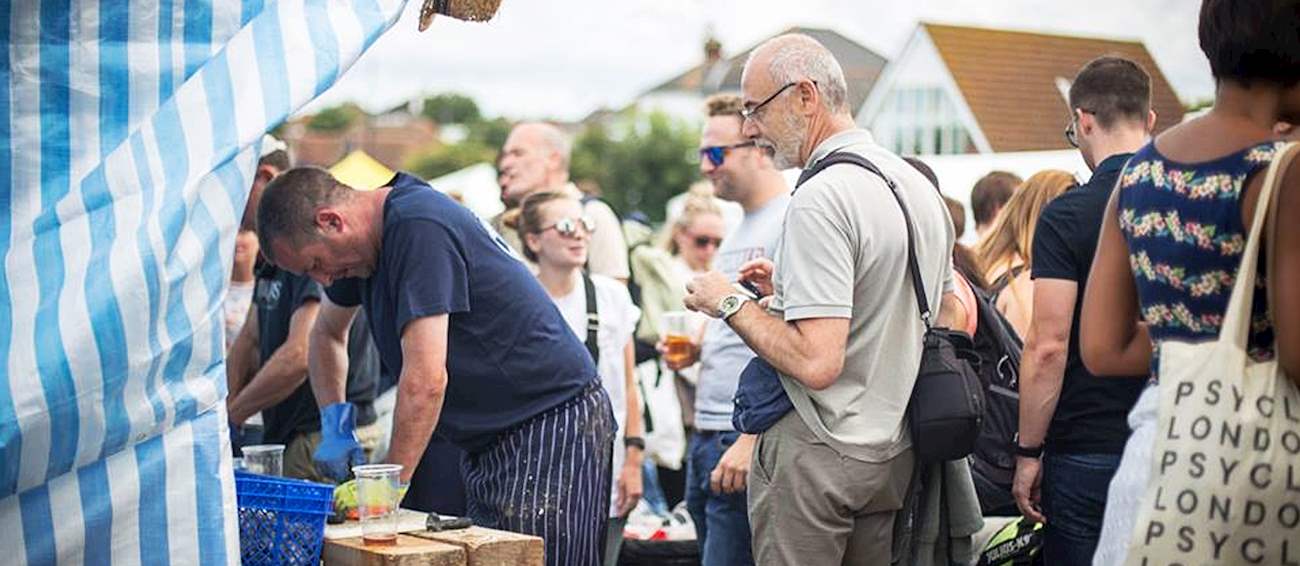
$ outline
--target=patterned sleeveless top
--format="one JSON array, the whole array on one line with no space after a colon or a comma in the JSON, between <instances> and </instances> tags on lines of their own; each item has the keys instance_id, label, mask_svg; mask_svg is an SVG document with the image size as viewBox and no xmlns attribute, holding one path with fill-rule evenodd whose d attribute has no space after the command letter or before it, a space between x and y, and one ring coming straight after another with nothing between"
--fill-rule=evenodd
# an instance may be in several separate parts
<instances>
[{"instance_id":1,"label":"patterned sleeveless top","mask_svg":"<svg viewBox=\"0 0 1300 566\"><path fill-rule=\"evenodd\" d=\"M1243 225L1240 197L1248 179L1255 173L1263 173L1282 147L1280 142L1261 143L1213 160L1189 164L1172 161L1160 154L1152 141L1132 156L1120 177L1118 207L1120 228L1127 242L1142 316L1148 324L1154 344L1165 340L1206 341L1217 339L1245 245L1247 227ZM1268 318L1262 260L1255 291L1249 347L1251 357L1257 360L1272 358L1273 331ZM1152 377L1158 375L1158 359L1152 358Z\"/></svg>"}]
</instances>

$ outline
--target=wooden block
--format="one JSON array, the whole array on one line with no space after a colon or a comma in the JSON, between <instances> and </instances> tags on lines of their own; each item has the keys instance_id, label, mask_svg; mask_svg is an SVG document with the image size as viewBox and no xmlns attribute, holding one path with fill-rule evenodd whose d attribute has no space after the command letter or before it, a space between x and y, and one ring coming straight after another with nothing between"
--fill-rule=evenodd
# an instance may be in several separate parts
<instances>
[{"instance_id":1,"label":"wooden block","mask_svg":"<svg viewBox=\"0 0 1300 566\"><path fill-rule=\"evenodd\" d=\"M322 552L322 559L325 566L466 566L466 550L459 546L447 544L432 540L399 534L394 545L366 545L361 538L352 538L325 540Z\"/></svg>"},{"instance_id":2,"label":"wooden block","mask_svg":"<svg viewBox=\"0 0 1300 566\"><path fill-rule=\"evenodd\" d=\"M467 552L467 566L544 566L544 551L543 540L538 537L478 527L470 527L466 529L453 530L438 532L416 532L411 535L461 547Z\"/></svg>"}]
</instances>

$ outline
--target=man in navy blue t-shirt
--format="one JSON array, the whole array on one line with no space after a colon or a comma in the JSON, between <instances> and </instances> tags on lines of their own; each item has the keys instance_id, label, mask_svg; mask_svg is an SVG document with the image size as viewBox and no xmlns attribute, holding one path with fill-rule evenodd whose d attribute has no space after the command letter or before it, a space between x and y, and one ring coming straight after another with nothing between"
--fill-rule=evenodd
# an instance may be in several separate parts
<instances>
[{"instance_id":1,"label":"man in navy blue t-shirt","mask_svg":"<svg viewBox=\"0 0 1300 566\"><path fill-rule=\"evenodd\" d=\"M403 481L408 481L434 430L468 452L463 468L468 514L479 525L541 536L545 540L547 564L599 564L609 491L613 412L589 355L530 272L487 225L457 203L411 175L397 174L388 185L373 191L354 191L318 168L298 168L282 174L265 190L258 213L259 233L267 258L288 271L307 274L329 288L311 338L310 373L327 435L316 455L317 464L342 480L355 456L348 405L344 401L346 331L356 306L364 304L384 369L400 377L388 461L403 465Z\"/></svg>"}]
</instances>

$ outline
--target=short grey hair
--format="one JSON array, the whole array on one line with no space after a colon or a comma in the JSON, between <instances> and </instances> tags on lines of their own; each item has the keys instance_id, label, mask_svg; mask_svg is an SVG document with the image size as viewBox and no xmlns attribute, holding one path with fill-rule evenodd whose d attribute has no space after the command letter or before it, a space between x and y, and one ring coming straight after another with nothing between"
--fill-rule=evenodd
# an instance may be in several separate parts
<instances>
[{"instance_id":1,"label":"short grey hair","mask_svg":"<svg viewBox=\"0 0 1300 566\"><path fill-rule=\"evenodd\" d=\"M542 142L551 150L557 153L561 158L563 168L567 170L570 163L572 151L572 142L567 134L558 127L553 124L544 122L523 123L520 126L532 127L536 129Z\"/></svg>"},{"instance_id":2,"label":"short grey hair","mask_svg":"<svg viewBox=\"0 0 1300 566\"><path fill-rule=\"evenodd\" d=\"M833 112L848 112L848 87L842 68L831 52L812 37L802 34L786 34L769 40L751 53L750 61L760 52L773 51L768 63L768 71L776 84L782 85L806 79L815 82L827 109Z\"/></svg>"}]
</instances>

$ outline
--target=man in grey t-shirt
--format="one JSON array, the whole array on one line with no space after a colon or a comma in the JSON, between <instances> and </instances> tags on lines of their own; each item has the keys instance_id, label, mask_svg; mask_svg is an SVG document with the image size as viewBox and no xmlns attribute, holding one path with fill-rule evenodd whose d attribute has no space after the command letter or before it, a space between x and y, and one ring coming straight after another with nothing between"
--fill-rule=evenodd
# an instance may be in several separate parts
<instances>
[{"instance_id":1,"label":"man in grey t-shirt","mask_svg":"<svg viewBox=\"0 0 1300 566\"><path fill-rule=\"evenodd\" d=\"M698 358L700 365L695 403L695 430L688 449L686 503L696 527L703 566L753 564L745 487L756 436L736 432L732 425L732 408L740 373L755 354L725 322L713 320L708 325ZM741 98L733 94L719 94L706 101L709 116L700 139L700 171L711 180L719 198L738 203L745 212L741 223L724 239L713 261L713 270L733 281L738 279L741 266L753 260L772 257L790 198L788 185L766 151L742 135ZM695 364L696 358L669 367L675 370Z\"/></svg>"},{"instance_id":2,"label":"man in grey t-shirt","mask_svg":"<svg viewBox=\"0 0 1300 566\"><path fill-rule=\"evenodd\" d=\"M715 272L698 277L688 286L687 307L725 320L757 354L777 369L795 409L760 435L749 477L748 495L756 561L761 564L889 564L893 521L908 488L915 462L903 418L920 363L924 327L907 273L908 240L904 216L884 181L859 167L842 165L828 168L795 190L773 262L755 261L741 269L744 278L774 292L770 313L734 294L726 277ZM806 35L783 35L754 50L742 75L746 135L774 148L777 167L811 166L836 150L862 154L895 181L915 224L916 254L930 304L938 305L951 275L952 225L940 196L918 171L874 142L868 132L856 128L847 104L847 89L842 70L828 50Z\"/></svg>"}]
</instances>

